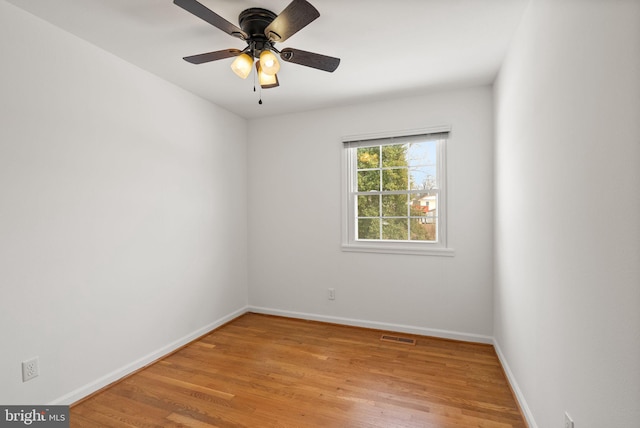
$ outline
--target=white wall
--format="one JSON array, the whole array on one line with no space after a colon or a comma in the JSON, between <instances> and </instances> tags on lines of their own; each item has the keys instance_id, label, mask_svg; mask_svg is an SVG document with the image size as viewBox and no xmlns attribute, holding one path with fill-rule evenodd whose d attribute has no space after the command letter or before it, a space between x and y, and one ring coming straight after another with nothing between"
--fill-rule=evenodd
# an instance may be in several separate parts
<instances>
[{"instance_id":1,"label":"white wall","mask_svg":"<svg viewBox=\"0 0 640 428\"><path fill-rule=\"evenodd\" d=\"M592 0L532 0L496 84L496 237L495 338L527 408L533 426L544 428L563 427L563 412L568 411L578 428L640 427L640 2L633 0L600 1Z\"/></svg>"},{"instance_id":2,"label":"white wall","mask_svg":"<svg viewBox=\"0 0 640 428\"><path fill-rule=\"evenodd\" d=\"M247 306L246 235L246 121L132 66L0 0L0 287L0 404L36 404L72 401L219 323ZM20 362L39 355L40 377L22 384Z\"/></svg>"},{"instance_id":3,"label":"white wall","mask_svg":"<svg viewBox=\"0 0 640 428\"><path fill-rule=\"evenodd\" d=\"M266 312L367 325L377 325L432 334L483 340L492 334L493 232L492 225L493 181L493 102L490 87L481 87L429 95L253 120L249 124L249 208L250 262L249 275L251 307ZM448 144L449 206L449 244L457 251L454 258L445 257L348 253L341 251L341 174L342 136L421 128L443 124L452 125L452 137ZM336 301L328 301L328 287L336 288Z\"/></svg>"}]
</instances>

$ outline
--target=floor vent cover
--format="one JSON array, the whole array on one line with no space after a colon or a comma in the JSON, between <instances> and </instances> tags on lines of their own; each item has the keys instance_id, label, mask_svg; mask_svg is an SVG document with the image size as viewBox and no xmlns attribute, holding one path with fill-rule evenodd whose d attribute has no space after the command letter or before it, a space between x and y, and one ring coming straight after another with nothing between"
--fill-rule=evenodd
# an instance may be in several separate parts
<instances>
[{"instance_id":1,"label":"floor vent cover","mask_svg":"<svg viewBox=\"0 0 640 428\"><path fill-rule=\"evenodd\" d=\"M416 340L414 339L409 338L390 335L382 335L380 340L389 342L400 343L411 345L416 345Z\"/></svg>"}]
</instances>

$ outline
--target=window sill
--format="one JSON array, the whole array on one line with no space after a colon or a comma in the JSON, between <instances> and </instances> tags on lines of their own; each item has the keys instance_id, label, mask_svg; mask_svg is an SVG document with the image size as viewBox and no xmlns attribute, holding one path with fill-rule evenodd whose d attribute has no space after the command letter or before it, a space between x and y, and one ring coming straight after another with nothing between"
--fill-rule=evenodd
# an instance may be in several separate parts
<instances>
[{"instance_id":1,"label":"window sill","mask_svg":"<svg viewBox=\"0 0 640 428\"><path fill-rule=\"evenodd\" d=\"M384 254L401 254L412 255L435 256L451 257L455 256L455 250L451 248L440 248L428 247L428 244L417 244L413 245L409 244L403 244L383 243L379 244L365 243L349 243L347 244L342 244L342 251L349 252L379 253Z\"/></svg>"}]
</instances>

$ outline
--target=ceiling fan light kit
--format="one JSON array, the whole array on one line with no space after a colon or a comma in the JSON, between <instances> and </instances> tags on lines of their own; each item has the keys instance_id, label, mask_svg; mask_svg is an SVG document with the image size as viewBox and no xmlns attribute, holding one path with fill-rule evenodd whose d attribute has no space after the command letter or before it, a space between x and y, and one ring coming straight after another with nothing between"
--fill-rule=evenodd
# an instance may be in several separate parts
<instances>
[{"instance_id":1,"label":"ceiling fan light kit","mask_svg":"<svg viewBox=\"0 0 640 428\"><path fill-rule=\"evenodd\" d=\"M232 36L245 41L247 45L243 50L228 49L184 57L184 60L193 64L200 64L232 57L236 57L231 66L235 74L245 80L252 71L255 57L256 70L261 87L266 89L279 86L277 75L280 67L276 54L284 61L329 72L336 71L341 59L292 48L286 48L280 51L273 46L278 42L283 42L320 16L319 12L305 0L294 0L278 15L268 10L260 8L252 8L242 11L239 16L240 27L236 26L195 0L174 0L174 4Z\"/></svg>"}]
</instances>

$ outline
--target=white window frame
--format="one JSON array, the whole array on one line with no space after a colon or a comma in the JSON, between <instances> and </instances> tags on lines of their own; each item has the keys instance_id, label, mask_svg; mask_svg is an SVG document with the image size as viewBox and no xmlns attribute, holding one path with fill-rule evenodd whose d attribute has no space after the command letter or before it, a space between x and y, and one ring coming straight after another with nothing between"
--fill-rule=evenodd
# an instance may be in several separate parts
<instances>
[{"instance_id":1,"label":"white window frame","mask_svg":"<svg viewBox=\"0 0 640 428\"><path fill-rule=\"evenodd\" d=\"M342 233L342 250L352 252L382 253L442 256L454 256L454 249L447 247L447 222L446 147L451 138L451 126L439 126L434 127L404 131L374 134L347 136L342 138L343 149L342 164L342 202L343 210ZM437 232L437 242L415 241L360 240L356 239L357 217L357 179L355 174L357 166L354 154L357 147L362 147L370 142L372 146L377 145L376 140L407 137L429 134L438 134L441 133L449 133L448 137L444 140L438 142L437 151L438 213Z\"/></svg>"}]
</instances>

